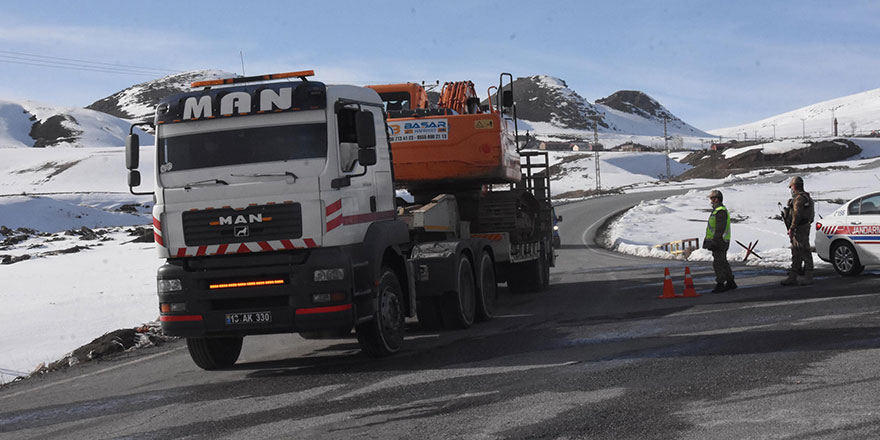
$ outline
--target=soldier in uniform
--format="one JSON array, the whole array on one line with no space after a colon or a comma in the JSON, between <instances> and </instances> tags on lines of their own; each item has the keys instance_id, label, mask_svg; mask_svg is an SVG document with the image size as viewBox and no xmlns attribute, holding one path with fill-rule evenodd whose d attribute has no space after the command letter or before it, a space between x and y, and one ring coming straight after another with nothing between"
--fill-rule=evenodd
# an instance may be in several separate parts
<instances>
[{"instance_id":1,"label":"soldier in uniform","mask_svg":"<svg viewBox=\"0 0 880 440\"><path fill-rule=\"evenodd\" d=\"M809 193L805 192L803 179L799 176L793 178L789 184L792 196L791 210L789 215L790 221L787 222L788 234L791 241L792 262L788 273L788 277L780 283L785 286L800 285L813 285L813 262L809 239L811 225L814 220L815 211L813 201ZM798 276L802 263L804 271L804 278L799 283Z\"/></svg>"},{"instance_id":2,"label":"soldier in uniform","mask_svg":"<svg viewBox=\"0 0 880 440\"><path fill-rule=\"evenodd\" d=\"M720 190L713 190L709 196L713 210L709 218L703 248L712 251L713 259L713 267L716 277L716 285L712 292L717 293L723 292L737 288L731 268L727 258L727 253L731 239L730 218L728 210L723 204L723 196Z\"/></svg>"}]
</instances>

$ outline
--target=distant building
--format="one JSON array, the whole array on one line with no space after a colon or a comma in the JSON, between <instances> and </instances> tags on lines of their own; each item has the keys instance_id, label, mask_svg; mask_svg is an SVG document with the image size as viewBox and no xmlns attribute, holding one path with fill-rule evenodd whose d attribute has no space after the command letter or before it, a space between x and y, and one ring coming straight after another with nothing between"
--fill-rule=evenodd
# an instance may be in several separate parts
<instances>
[{"instance_id":1,"label":"distant building","mask_svg":"<svg viewBox=\"0 0 880 440\"><path fill-rule=\"evenodd\" d=\"M637 143L631 141L616 146L611 149L613 151L626 151L628 152L633 151L638 152L653 151L653 149L645 145Z\"/></svg>"},{"instance_id":2,"label":"distant building","mask_svg":"<svg viewBox=\"0 0 880 440\"><path fill-rule=\"evenodd\" d=\"M547 141L538 143L538 150L555 151L571 151L571 143L567 142L545 142Z\"/></svg>"},{"instance_id":3,"label":"distant building","mask_svg":"<svg viewBox=\"0 0 880 440\"><path fill-rule=\"evenodd\" d=\"M576 142L570 144L570 149L573 151L604 151L604 147L601 143L585 142Z\"/></svg>"}]
</instances>

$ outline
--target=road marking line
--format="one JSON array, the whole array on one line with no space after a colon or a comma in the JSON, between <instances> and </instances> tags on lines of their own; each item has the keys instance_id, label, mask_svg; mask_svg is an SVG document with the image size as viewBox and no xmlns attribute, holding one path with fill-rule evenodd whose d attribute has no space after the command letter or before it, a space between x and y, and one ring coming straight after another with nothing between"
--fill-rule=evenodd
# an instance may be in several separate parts
<instances>
[{"instance_id":1,"label":"road marking line","mask_svg":"<svg viewBox=\"0 0 880 440\"><path fill-rule=\"evenodd\" d=\"M803 318L788 322L784 321L774 323L749 326L734 327L717 329L698 332L684 333L677 333L670 336L677 337L702 336L707 336L743 332L771 327L777 327L786 325L791 326L803 326L814 322L836 320L841 320L855 318L880 313L876 311L846 314L832 315Z\"/></svg>"},{"instance_id":2,"label":"road marking line","mask_svg":"<svg viewBox=\"0 0 880 440\"><path fill-rule=\"evenodd\" d=\"M429 334L425 335L421 335L407 336L404 339L407 341L420 339L433 338L438 338L441 336L438 334Z\"/></svg>"},{"instance_id":3,"label":"road marking line","mask_svg":"<svg viewBox=\"0 0 880 440\"><path fill-rule=\"evenodd\" d=\"M59 385L93 376L104 373L130 365L142 362L161 356L173 353L184 349L186 347L180 347L162 353L158 353L140 358L124 363L96 371L83 375L78 376L47 384L33 388L20 391L6 395L0 396L0 400L6 399L31 392L38 391L54 386Z\"/></svg>"},{"instance_id":4,"label":"road marking line","mask_svg":"<svg viewBox=\"0 0 880 440\"><path fill-rule=\"evenodd\" d=\"M666 316L672 317L689 316L722 312L728 312L731 310L741 310L785 306L789 306L797 304L806 304L830 301L837 301L843 299L849 299L862 298L874 296L880 296L880 292L874 294L860 295L837 296L825 298L815 298L796 300L779 301L766 303L740 306L741 307L699 311L689 311L671 314Z\"/></svg>"},{"instance_id":5,"label":"road marking line","mask_svg":"<svg viewBox=\"0 0 880 440\"><path fill-rule=\"evenodd\" d=\"M456 379L486 375L505 374L542 369L575 365L579 361L568 361L561 363L530 365L479 367L465 367L421 370L417 373L408 373L394 376L352 391L344 395L329 400L332 402L341 401L354 397L393 388L416 385L444 380Z\"/></svg>"}]
</instances>

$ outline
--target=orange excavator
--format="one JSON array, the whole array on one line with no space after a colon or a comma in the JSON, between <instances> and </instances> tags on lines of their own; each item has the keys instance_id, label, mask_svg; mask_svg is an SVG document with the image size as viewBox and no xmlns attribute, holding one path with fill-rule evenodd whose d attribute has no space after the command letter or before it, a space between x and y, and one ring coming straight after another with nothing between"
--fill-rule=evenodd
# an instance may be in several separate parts
<instances>
[{"instance_id":1,"label":"orange excavator","mask_svg":"<svg viewBox=\"0 0 880 440\"><path fill-rule=\"evenodd\" d=\"M432 106L424 86L414 83L366 86L377 91L385 105L395 185L408 191L413 197L415 203L397 202L401 213L432 211L451 195L456 207L455 219L465 224L469 237L491 240L495 254L508 256L513 264L502 266L497 279L506 279L512 290L533 282L546 288L550 268L556 263L552 242L552 206L550 198L549 160L546 152L520 151L518 147L516 110L513 100L513 75L504 72L499 79L499 84L488 89L487 105L483 105L471 81L446 82L443 86L436 106Z\"/></svg>"},{"instance_id":2,"label":"orange excavator","mask_svg":"<svg viewBox=\"0 0 880 440\"><path fill-rule=\"evenodd\" d=\"M520 182L521 176L520 155L517 148L515 119L512 108L512 83L501 95L510 102L491 103L493 85L489 90L490 95L488 107L483 107L471 81L448 82L443 85L437 107L431 108L424 86L413 83L366 86L377 91L386 105L395 176L395 181L404 185L415 195L424 188L428 194L433 188L480 189L483 185Z\"/></svg>"}]
</instances>

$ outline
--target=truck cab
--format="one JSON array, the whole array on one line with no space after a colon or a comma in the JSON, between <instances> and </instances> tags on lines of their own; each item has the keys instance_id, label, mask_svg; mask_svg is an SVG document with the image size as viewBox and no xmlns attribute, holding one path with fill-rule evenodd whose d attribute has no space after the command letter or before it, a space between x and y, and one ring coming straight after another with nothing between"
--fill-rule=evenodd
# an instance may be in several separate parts
<instances>
[{"instance_id":1,"label":"truck cab","mask_svg":"<svg viewBox=\"0 0 880 440\"><path fill-rule=\"evenodd\" d=\"M207 370L231 365L238 357L243 335L294 332L309 336L348 334L354 326L365 351L381 356L400 349L404 317L415 313L408 295L407 265L399 247L408 240L407 226L396 219L390 157L382 102L373 90L354 86L328 85L306 79L312 72L296 72L288 74L193 83L194 91L164 98L158 106L154 122L156 129L155 205L153 211L154 235L160 257L166 259L157 274L162 329L169 335L185 336L194 362ZM127 145L127 165L136 174L138 141L133 139ZM382 302L395 310L380 310ZM385 286L375 283L385 277Z\"/></svg>"}]
</instances>

